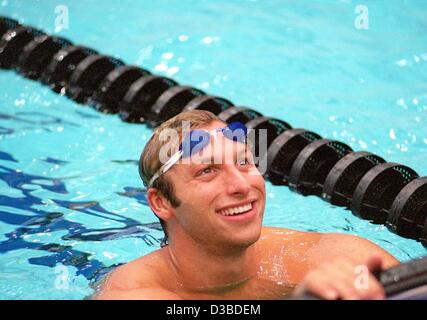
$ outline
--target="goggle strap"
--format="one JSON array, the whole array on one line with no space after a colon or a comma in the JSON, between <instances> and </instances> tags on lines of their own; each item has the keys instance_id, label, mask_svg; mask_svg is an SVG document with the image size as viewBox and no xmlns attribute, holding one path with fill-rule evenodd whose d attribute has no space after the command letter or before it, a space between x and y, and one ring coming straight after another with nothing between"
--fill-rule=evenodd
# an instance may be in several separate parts
<instances>
[{"instance_id":1,"label":"goggle strap","mask_svg":"<svg viewBox=\"0 0 427 320\"><path fill-rule=\"evenodd\" d=\"M177 152L168 159L159 169L153 176L150 180L149 184L147 185L150 187L154 181L160 177L163 174L169 170L172 166L178 162L181 157L184 151L180 150Z\"/></svg>"},{"instance_id":2,"label":"goggle strap","mask_svg":"<svg viewBox=\"0 0 427 320\"><path fill-rule=\"evenodd\" d=\"M177 152L169 158L167 162L162 166L161 170L159 170L161 173L162 174L169 170L172 166L178 162L181 157L183 153L183 151L181 150Z\"/></svg>"}]
</instances>

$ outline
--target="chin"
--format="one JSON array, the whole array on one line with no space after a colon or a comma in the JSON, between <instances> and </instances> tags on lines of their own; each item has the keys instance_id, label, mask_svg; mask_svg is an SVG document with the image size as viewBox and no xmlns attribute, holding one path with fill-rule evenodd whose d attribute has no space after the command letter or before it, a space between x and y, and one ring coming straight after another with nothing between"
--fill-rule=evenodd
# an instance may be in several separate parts
<instances>
[{"instance_id":1,"label":"chin","mask_svg":"<svg viewBox=\"0 0 427 320\"><path fill-rule=\"evenodd\" d=\"M242 247L246 248L252 245L258 241L261 235L261 227L257 230L250 233L252 234L247 234L239 236L237 234L236 236L232 241L235 246Z\"/></svg>"}]
</instances>

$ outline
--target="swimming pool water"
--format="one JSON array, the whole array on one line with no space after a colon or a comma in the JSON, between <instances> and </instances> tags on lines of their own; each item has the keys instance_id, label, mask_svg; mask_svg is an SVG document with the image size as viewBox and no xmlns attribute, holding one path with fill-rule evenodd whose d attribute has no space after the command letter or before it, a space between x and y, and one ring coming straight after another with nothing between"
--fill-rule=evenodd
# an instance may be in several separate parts
<instances>
[{"instance_id":1,"label":"swimming pool water","mask_svg":"<svg viewBox=\"0 0 427 320\"><path fill-rule=\"evenodd\" d=\"M427 3L423 1L363 1L369 10L369 30L355 29L357 1L171 1L99 1L61 1L69 9L69 27L58 33L74 42L120 58L128 64L135 64L216 95L230 99L234 104L245 105L288 122L294 127L303 127L348 144L354 149L374 152L389 161L402 163L416 170L421 177L426 175L427 143ZM23 78L11 71L0 70L0 299L80 299L91 293L88 283L115 265L124 263L158 248L162 234L156 219L146 204L137 168L140 153L151 132L146 126L123 123L116 115L104 115L56 94L40 84ZM329 205L317 197L305 197L267 182L267 201L264 224L301 230L358 234L375 242L403 261L426 254L426 249L416 242L394 235L381 225L375 225L354 216L350 211ZM54 34L57 1L21 1L1 0L0 13Z\"/></svg>"}]
</instances>

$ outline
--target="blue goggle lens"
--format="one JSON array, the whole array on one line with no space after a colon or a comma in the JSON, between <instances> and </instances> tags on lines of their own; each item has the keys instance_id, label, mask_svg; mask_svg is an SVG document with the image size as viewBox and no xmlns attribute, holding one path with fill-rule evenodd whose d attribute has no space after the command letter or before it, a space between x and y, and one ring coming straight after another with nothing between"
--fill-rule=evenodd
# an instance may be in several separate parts
<instances>
[{"instance_id":1,"label":"blue goggle lens","mask_svg":"<svg viewBox=\"0 0 427 320\"><path fill-rule=\"evenodd\" d=\"M189 135L181 144L179 148L180 151L183 151L183 158L193 155L201 150L210 143L210 135L208 131L202 130L191 130ZM222 132L225 137L233 141L245 143L246 138L247 134L247 127L243 123L235 121L231 123L227 126L218 130Z\"/></svg>"}]
</instances>

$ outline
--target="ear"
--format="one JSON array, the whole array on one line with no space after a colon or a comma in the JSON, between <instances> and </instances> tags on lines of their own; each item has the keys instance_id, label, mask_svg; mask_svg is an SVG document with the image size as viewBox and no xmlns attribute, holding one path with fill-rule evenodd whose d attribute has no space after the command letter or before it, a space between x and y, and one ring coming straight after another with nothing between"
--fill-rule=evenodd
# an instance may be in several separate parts
<instances>
[{"instance_id":1,"label":"ear","mask_svg":"<svg viewBox=\"0 0 427 320\"><path fill-rule=\"evenodd\" d=\"M157 189L153 188L149 188L147 191L147 200L151 209L155 214L157 216L162 219L166 221L172 217L173 213L172 214L173 209L170 203Z\"/></svg>"}]
</instances>

